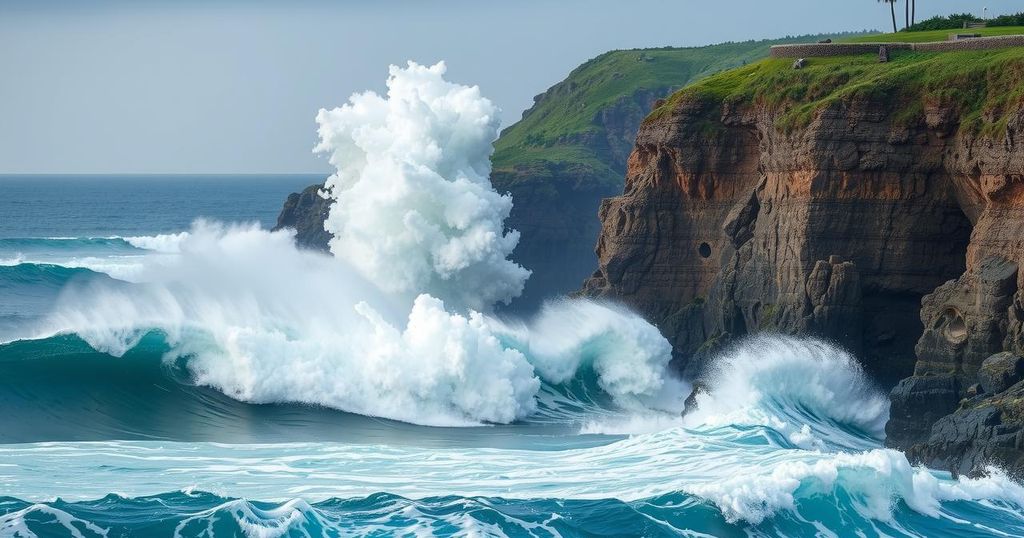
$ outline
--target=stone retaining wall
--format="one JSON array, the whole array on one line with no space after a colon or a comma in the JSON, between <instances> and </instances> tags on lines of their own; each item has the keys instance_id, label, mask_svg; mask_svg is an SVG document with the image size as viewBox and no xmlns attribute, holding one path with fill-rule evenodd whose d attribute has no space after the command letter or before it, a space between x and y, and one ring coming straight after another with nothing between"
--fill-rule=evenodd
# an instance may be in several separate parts
<instances>
[{"instance_id":1,"label":"stone retaining wall","mask_svg":"<svg viewBox=\"0 0 1024 538\"><path fill-rule=\"evenodd\" d=\"M877 54L880 46L886 46L890 51L899 50L908 50L928 52L935 52L992 49L1019 46L1024 46L1024 35L1012 35L965 39L953 41L922 43L820 43L777 45L771 47L769 56L779 58L796 58L829 57L848 55Z\"/></svg>"}]
</instances>

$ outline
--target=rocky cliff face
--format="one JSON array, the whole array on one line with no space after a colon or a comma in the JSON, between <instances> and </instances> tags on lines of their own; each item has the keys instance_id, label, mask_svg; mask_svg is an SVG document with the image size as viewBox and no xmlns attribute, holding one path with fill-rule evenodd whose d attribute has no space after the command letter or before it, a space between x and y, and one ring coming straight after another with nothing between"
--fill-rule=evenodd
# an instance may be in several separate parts
<instances>
[{"instance_id":1,"label":"rocky cliff face","mask_svg":"<svg viewBox=\"0 0 1024 538\"><path fill-rule=\"evenodd\" d=\"M905 377L894 391L888 442L931 464L969 473L991 459L1023 471L1024 384L1012 373L1003 384L978 385L983 360L1000 351L1024 352L1024 281L1018 266L1024 259L1024 107L1019 97L976 112L977 103L989 101L1001 84L965 76L931 88L885 80L893 67L862 66L847 72L790 72L775 60L679 93L645 120L630 158L623 195L602 202L598 270L585 282L584 293L623 301L651 318L674 343L679 368L696 376L712 350L745 334L767 330L824 337L840 343L861 357L867 371L888 386ZM1024 58L1009 54L1000 69L1022 69ZM916 68L930 74L937 66L907 64L901 76ZM762 77L769 85L749 86L751 77ZM951 97L973 91L971 103Z\"/></svg>"}]
</instances>

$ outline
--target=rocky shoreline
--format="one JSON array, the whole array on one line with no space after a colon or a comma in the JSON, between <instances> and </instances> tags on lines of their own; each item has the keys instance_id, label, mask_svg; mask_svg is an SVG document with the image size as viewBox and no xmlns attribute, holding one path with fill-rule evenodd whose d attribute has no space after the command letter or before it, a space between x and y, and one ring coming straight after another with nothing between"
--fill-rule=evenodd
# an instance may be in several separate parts
<instances>
[{"instance_id":1,"label":"rocky shoreline","mask_svg":"<svg viewBox=\"0 0 1024 538\"><path fill-rule=\"evenodd\" d=\"M604 201L601 207L602 233L598 241L599 268L584 286L584 294L624 302L651 319L673 343L679 369L699 378L710 355L731 341L761 331L814 336L837 342L857 355L873 378L893 389L887 445L905 450L916 461L962 474L982 473L992 463L1020 476L1024 471L1024 390L1019 356L1024 348L1024 212L1024 102L1004 101L1000 110L983 110L982 129L969 122L965 108L944 96L951 92L1004 91L961 76L952 86L928 95L902 96L888 90L844 92L842 87L855 81L825 78L833 93L800 125L788 120L807 100L774 103L764 94L722 97L721 82L711 80L706 87L681 92L642 124L630 162L624 194ZM802 84L802 74L773 73L780 86ZM1024 52L1007 60L1006 69L1020 69L1024 64ZM870 81L885 89L884 80Z\"/></svg>"}]
</instances>

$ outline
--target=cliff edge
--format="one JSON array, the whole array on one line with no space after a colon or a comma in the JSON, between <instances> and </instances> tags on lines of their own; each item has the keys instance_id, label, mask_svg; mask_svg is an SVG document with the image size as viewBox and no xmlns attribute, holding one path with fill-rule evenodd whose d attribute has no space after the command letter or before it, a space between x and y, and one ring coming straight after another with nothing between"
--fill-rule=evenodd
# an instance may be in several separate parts
<instances>
[{"instance_id":1,"label":"cliff edge","mask_svg":"<svg viewBox=\"0 0 1024 538\"><path fill-rule=\"evenodd\" d=\"M1024 48L993 51L927 53L895 51L887 64L870 55L810 59L803 69L792 69L792 60L770 59L705 79L674 94L644 120L628 163L624 193L602 202L597 271L584 283L584 294L623 301L654 321L673 343L679 369L698 376L711 352L746 334L763 331L820 336L837 342L860 356L868 372L893 391L887 444L904 449L921 462L959 472L976 472L992 461L1019 473L1024 469L1024 364L1016 359L1024 350L1024 277L1019 270L1024 252Z\"/></svg>"}]
</instances>

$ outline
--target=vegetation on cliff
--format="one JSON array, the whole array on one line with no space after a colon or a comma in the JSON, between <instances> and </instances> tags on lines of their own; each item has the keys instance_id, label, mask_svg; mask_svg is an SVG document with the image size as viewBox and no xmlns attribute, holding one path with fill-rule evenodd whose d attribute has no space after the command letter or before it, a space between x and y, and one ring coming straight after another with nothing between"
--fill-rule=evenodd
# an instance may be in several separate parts
<instances>
[{"instance_id":1,"label":"vegetation on cliff","mask_svg":"<svg viewBox=\"0 0 1024 538\"><path fill-rule=\"evenodd\" d=\"M924 120L926 106L940 104L957 112L961 127L997 135L1004 130L1008 113L1018 109L1024 101L1024 47L993 50L928 53L924 52L893 51L889 63L879 63L876 54L809 59L805 68L794 71L791 59L769 59L712 76L675 93L645 120L652 121L677 109L684 101L704 103L709 114L718 114L722 105L758 104L784 111L775 126L784 131L808 124L819 111L834 103L862 99L887 103L903 122L910 123Z\"/></svg>"},{"instance_id":2,"label":"vegetation on cliff","mask_svg":"<svg viewBox=\"0 0 1024 538\"><path fill-rule=\"evenodd\" d=\"M621 115L636 111L641 119L649 110L627 110L639 106L632 98L639 93L648 94L653 99L666 96L673 90L712 74L760 60L766 56L771 45L816 40L827 36L801 36L782 39L728 43L699 47L620 50L608 52L586 62L572 71L567 78L536 97L534 106L524 112L522 120L505 129L495 144L493 162L496 174L495 182L499 189L521 181L546 180L586 175L590 181L622 186L625 159L612 157L609 152L620 148L609 148L607 112L619 106ZM626 148L620 154L628 155L633 143L627 135L622 141ZM560 169L571 169L572 174L564 175L550 173ZM632 125L631 133L635 133L637 125Z\"/></svg>"},{"instance_id":3,"label":"vegetation on cliff","mask_svg":"<svg viewBox=\"0 0 1024 538\"><path fill-rule=\"evenodd\" d=\"M950 34L955 32L948 29L935 29L937 30L914 31L908 32L904 30L896 33L863 35L854 36L843 38L841 42L860 43L869 43L892 42L915 43L943 41L948 40ZM977 28L962 31L962 33L978 34L984 37L1024 34L1024 26L1008 26Z\"/></svg>"},{"instance_id":4,"label":"vegetation on cliff","mask_svg":"<svg viewBox=\"0 0 1024 538\"><path fill-rule=\"evenodd\" d=\"M990 27L1020 26L1024 24L1024 12L1019 13L1003 15L982 21L974 15L969 13L952 14L948 16L936 16L914 24L902 31L906 32L912 32L932 30L945 30L962 29L966 23L984 22Z\"/></svg>"}]
</instances>

